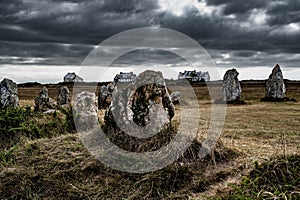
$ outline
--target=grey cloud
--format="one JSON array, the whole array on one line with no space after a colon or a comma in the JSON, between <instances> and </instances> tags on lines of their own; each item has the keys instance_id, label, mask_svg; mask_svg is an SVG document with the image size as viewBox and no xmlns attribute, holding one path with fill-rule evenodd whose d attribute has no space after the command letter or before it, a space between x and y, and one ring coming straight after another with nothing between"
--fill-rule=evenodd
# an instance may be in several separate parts
<instances>
[{"instance_id":1,"label":"grey cloud","mask_svg":"<svg viewBox=\"0 0 300 200\"><path fill-rule=\"evenodd\" d=\"M280 5L277 1L254 0L250 1L236 0L205 0L209 6L222 6L222 12L211 15L203 15L195 8L188 8L182 16L176 16L169 11L161 11L157 0L89 0L85 1L73 0L13 0L0 2L0 56L6 56L6 60L0 58L0 63L19 62L21 63L32 58L45 58L35 61L39 64L70 64L78 65L93 47L109 37L123 31L134 28L151 26L155 25L176 30L186 34L196 40L212 53L215 58L223 58L216 53L227 52L235 52L231 55L238 60L230 59L230 62L245 64L250 62L255 64L259 62L264 63L263 58L255 57L257 51L266 53L266 61L272 55L284 55L300 53L300 33L278 33L274 34L274 30L278 29L282 26L300 20L300 3L296 0L281 1ZM161 59L170 63L181 62L165 52L159 52L151 54L141 52L127 55L128 63L124 57L120 61L129 64L140 62L144 62L144 59L153 62L157 62ZM268 25L250 24L249 28L242 25L249 22L249 18L254 9L264 9L269 17ZM7 59L8 56L21 58L11 60ZM237 18L227 18L231 14L235 14ZM292 64L298 59L286 60Z\"/></svg>"},{"instance_id":2,"label":"grey cloud","mask_svg":"<svg viewBox=\"0 0 300 200\"><path fill-rule=\"evenodd\" d=\"M132 66L150 64L160 64L164 65L169 64L175 64L187 62L184 59L177 55L171 52L155 49L156 50L142 49L140 50L136 50L119 57L113 64L113 66L118 66L127 65Z\"/></svg>"},{"instance_id":3,"label":"grey cloud","mask_svg":"<svg viewBox=\"0 0 300 200\"><path fill-rule=\"evenodd\" d=\"M228 1L220 0L206 0L207 4L210 5L224 5L223 14L227 15L234 14L244 14L256 8L262 8L268 5L268 1L262 0L253 0L249 1L241 0L226 0Z\"/></svg>"},{"instance_id":4,"label":"grey cloud","mask_svg":"<svg viewBox=\"0 0 300 200\"><path fill-rule=\"evenodd\" d=\"M0 20L0 27L2 27L2 33L0 39L5 40L25 41L27 40L32 41L34 39L38 42L43 41L48 42L81 43L86 43L93 44L98 43L102 40L112 35L129 28L147 26L151 25L151 14L148 12L157 7L154 1L131 1L127 0L126 2L117 0L113 1L87 1L70 5L62 4L66 1L30 1L26 3L18 0L18 10L14 6L12 9L15 13L9 16L10 20L6 20L3 16ZM6 27L13 24L19 26L24 34L18 34L18 30L10 30L4 27L6 24ZM11 7L9 3L2 3L7 6L7 11ZM8 34L9 30L12 34Z\"/></svg>"},{"instance_id":5,"label":"grey cloud","mask_svg":"<svg viewBox=\"0 0 300 200\"><path fill-rule=\"evenodd\" d=\"M80 65L83 60L88 53L92 50L93 46L84 45L80 45L72 44L74 45L51 43L35 43L13 42L6 42L0 41L0 64L27 64L23 62L25 61L32 60L34 58L38 58L35 63L27 63L30 64L55 65Z\"/></svg>"},{"instance_id":6,"label":"grey cloud","mask_svg":"<svg viewBox=\"0 0 300 200\"><path fill-rule=\"evenodd\" d=\"M236 51L238 52L234 52L233 55L235 57L244 57L248 58L253 56L257 54L257 52L255 51Z\"/></svg>"},{"instance_id":7,"label":"grey cloud","mask_svg":"<svg viewBox=\"0 0 300 200\"><path fill-rule=\"evenodd\" d=\"M261 0L253 0L249 1L239 0L234 0L236 1L232 1L232 3L228 4L227 3L223 12L225 15L236 14L243 14L253 9L257 8L261 8L267 5L267 1Z\"/></svg>"},{"instance_id":8,"label":"grey cloud","mask_svg":"<svg viewBox=\"0 0 300 200\"><path fill-rule=\"evenodd\" d=\"M287 0L283 1L280 1L282 2L269 7L266 13L270 15L270 19L268 21L270 26L279 25L283 25L295 22L299 22L300 20L300 1L298 0Z\"/></svg>"}]
</instances>

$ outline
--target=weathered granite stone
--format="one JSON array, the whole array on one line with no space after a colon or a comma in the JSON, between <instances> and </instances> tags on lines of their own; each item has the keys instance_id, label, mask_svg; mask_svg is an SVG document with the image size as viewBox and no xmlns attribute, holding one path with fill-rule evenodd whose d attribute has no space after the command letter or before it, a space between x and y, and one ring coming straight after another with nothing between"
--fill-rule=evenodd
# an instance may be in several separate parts
<instances>
[{"instance_id":1,"label":"weathered granite stone","mask_svg":"<svg viewBox=\"0 0 300 200\"><path fill-rule=\"evenodd\" d=\"M120 89L116 85L113 95L112 104L106 112L104 121L107 126L111 126L115 128L119 128L128 132L132 132L137 131L138 127L145 127L144 131L146 132L150 130L157 132L167 127L167 126L171 121L174 116L175 108L170 98L161 72L157 72L149 70L140 74L135 81L124 88Z\"/></svg>"},{"instance_id":2,"label":"weathered granite stone","mask_svg":"<svg viewBox=\"0 0 300 200\"><path fill-rule=\"evenodd\" d=\"M59 107L64 106L69 106L70 104L70 92L67 86L64 86L60 88L57 100L57 103Z\"/></svg>"},{"instance_id":3,"label":"weathered granite stone","mask_svg":"<svg viewBox=\"0 0 300 200\"><path fill-rule=\"evenodd\" d=\"M286 97L285 92L286 94L286 90L283 78L283 75L279 65L277 64L273 69L271 74L270 74L269 78L266 83L266 96L265 94L266 99L275 99L273 100L279 99L277 100L282 99Z\"/></svg>"},{"instance_id":4,"label":"weathered granite stone","mask_svg":"<svg viewBox=\"0 0 300 200\"><path fill-rule=\"evenodd\" d=\"M55 107L55 101L53 99L49 98L48 93L48 89L44 86L40 92L38 96L38 97L35 98L35 111L40 111L44 112L49 110L50 109L54 109Z\"/></svg>"},{"instance_id":5,"label":"weathered granite stone","mask_svg":"<svg viewBox=\"0 0 300 200\"><path fill-rule=\"evenodd\" d=\"M94 93L88 92L85 91L80 93L75 96L74 109L74 118L76 125L77 130L87 130L95 128L95 127L98 123L97 110L98 112L97 105L96 96Z\"/></svg>"},{"instance_id":6,"label":"weathered granite stone","mask_svg":"<svg viewBox=\"0 0 300 200\"><path fill-rule=\"evenodd\" d=\"M223 93L224 101L229 103L232 102L239 101L241 97L242 89L241 91L241 86L239 82L238 77L239 74L236 69L231 69L226 72L223 78Z\"/></svg>"},{"instance_id":7,"label":"weathered granite stone","mask_svg":"<svg viewBox=\"0 0 300 200\"><path fill-rule=\"evenodd\" d=\"M14 108L18 106L19 105L18 90L17 84L11 80L6 78L2 80L0 84L0 109L4 109L9 107Z\"/></svg>"}]
</instances>

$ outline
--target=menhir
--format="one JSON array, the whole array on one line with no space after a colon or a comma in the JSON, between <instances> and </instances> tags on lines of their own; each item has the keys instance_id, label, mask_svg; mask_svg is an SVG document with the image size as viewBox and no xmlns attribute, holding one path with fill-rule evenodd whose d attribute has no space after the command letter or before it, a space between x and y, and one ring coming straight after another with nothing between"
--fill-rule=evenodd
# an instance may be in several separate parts
<instances>
[{"instance_id":1,"label":"menhir","mask_svg":"<svg viewBox=\"0 0 300 200\"><path fill-rule=\"evenodd\" d=\"M269 78L266 83L266 90L265 99L274 100L280 100L285 98L286 96L286 90L283 78L283 75L279 65L277 64L273 69L271 74L270 74Z\"/></svg>"},{"instance_id":2,"label":"menhir","mask_svg":"<svg viewBox=\"0 0 300 200\"><path fill-rule=\"evenodd\" d=\"M70 96L70 92L67 86L64 86L59 89L59 93L57 99L57 103L58 107L66 107L70 106L70 101L71 103Z\"/></svg>"},{"instance_id":3,"label":"menhir","mask_svg":"<svg viewBox=\"0 0 300 200\"><path fill-rule=\"evenodd\" d=\"M55 108L55 101L48 96L48 89L44 86L39 93L38 97L35 98L35 111L40 111L44 112Z\"/></svg>"},{"instance_id":4,"label":"menhir","mask_svg":"<svg viewBox=\"0 0 300 200\"><path fill-rule=\"evenodd\" d=\"M160 131L168 126L174 116L175 108L171 100L164 80L161 72L156 72L151 70L147 70L139 75L136 80L124 88L120 88L116 85L113 92L112 104L106 112L104 121L107 126L132 132L141 131L140 127L144 127L142 130L146 132L149 131Z\"/></svg>"},{"instance_id":5,"label":"menhir","mask_svg":"<svg viewBox=\"0 0 300 200\"><path fill-rule=\"evenodd\" d=\"M240 83L238 79L238 76L239 74L236 69L231 69L226 72L223 78L223 100L228 103L232 103L240 101L242 91Z\"/></svg>"},{"instance_id":6,"label":"menhir","mask_svg":"<svg viewBox=\"0 0 300 200\"><path fill-rule=\"evenodd\" d=\"M19 105L18 90L17 84L11 80L6 78L2 80L0 84L0 109L4 109L10 107L10 108L14 108L18 106Z\"/></svg>"}]
</instances>

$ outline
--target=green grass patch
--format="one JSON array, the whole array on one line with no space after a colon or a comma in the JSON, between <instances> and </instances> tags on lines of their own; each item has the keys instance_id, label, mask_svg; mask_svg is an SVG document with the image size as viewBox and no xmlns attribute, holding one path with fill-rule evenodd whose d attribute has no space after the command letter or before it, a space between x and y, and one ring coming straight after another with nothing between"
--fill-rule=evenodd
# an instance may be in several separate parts
<instances>
[{"instance_id":1,"label":"green grass patch","mask_svg":"<svg viewBox=\"0 0 300 200\"><path fill-rule=\"evenodd\" d=\"M238 199L242 200L255 199L300 199L300 155L291 155L293 156L274 158L267 162L259 165L255 162L255 168L248 176L244 177L242 183L239 185L232 185L233 190L227 197L222 199Z\"/></svg>"},{"instance_id":2,"label":"green grass patch","mask_svg":"<svg viewBox=\"0 0 300 200\"><path fill-rule=\"evenodd\" d=\"M8 109L0 110L0 165L6 165L13 162L13 152L19 143L22 143L22 141L31 140L42 138L50 138L64 134L69 133L75 132L75 128L73 120L72 109L64 109L58 110L51 114L47 114L45 115L39 112L34 112L30 106L12 109Z\"/></svg>"}]
</instances>

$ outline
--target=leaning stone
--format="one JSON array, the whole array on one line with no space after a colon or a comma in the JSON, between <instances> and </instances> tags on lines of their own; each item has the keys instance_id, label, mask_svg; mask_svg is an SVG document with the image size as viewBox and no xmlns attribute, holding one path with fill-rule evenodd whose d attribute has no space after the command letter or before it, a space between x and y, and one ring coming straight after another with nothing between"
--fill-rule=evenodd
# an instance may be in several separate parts
<instances>
[{"instance_id":1,"label":"leaning stone","mask_svg":"<svg viewBox=\"0 0 300 200\"><path fill-rule=\"evenodd\" d=\"M238 76L239 74L236 69L231 69L226 72L223 78L223 100L228 103L232 103L240 101L242 91L240 83L238 79Z\"/></svg>"},{"instance_id":2,"label":"leaning stone","mask_svg":"<svg viewBox=\"0 0 300 200\"><path fill-rule=\"evenodd\" d=\"M17 84L11 80L6 78L2 80L0 84L0 109L4 109L9 107L14 108L18 106L19 106L18 89Z\"/></svg>"}]
</instances>

